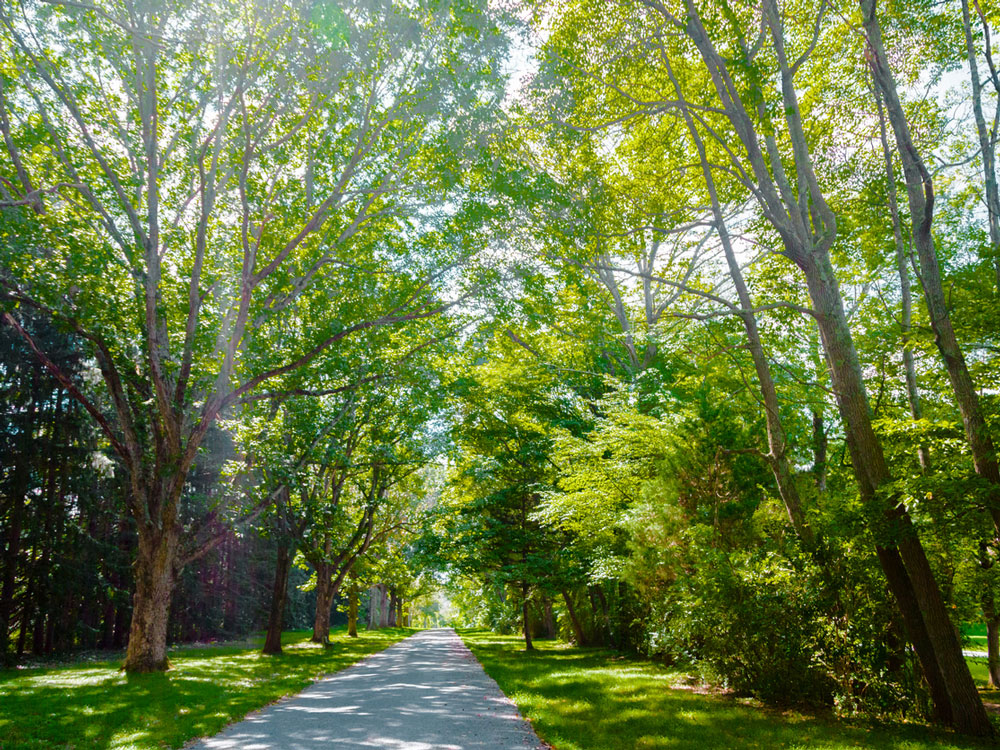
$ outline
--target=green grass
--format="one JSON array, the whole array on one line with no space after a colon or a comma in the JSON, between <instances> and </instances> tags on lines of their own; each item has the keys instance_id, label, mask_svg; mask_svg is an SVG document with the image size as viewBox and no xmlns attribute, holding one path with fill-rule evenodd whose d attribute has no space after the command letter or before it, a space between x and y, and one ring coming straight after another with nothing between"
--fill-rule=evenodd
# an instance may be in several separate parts
<instances>
[{"instance_id":1,"label":"green grass","mask_svg":"<svg viewBox=\"0 0 1000 750\"><path fill-rule=\"evenodd\" d=\"M81 750L85 749L144 750L152 748L177 748L192 738L212 735L251 711L300 690L324 674L334 672L413 633L415 629L394 629L361 633L358 639L349 639L341 628L333 633L331 647L308 643L309 633L302 631L283 634L284 655L265 656L247 644L171 650L171 669L165 673L128 676L119 671L120 662L91 663L51 668L0 671L0 750Z\"/></svg>"},{"instance_id":2,"label":"green grass","mask_svg":"<svg viewBox=\"0 0 1000 750\"><path fill-rule=\"evenodd\" d=\"M520 638L479 631L466 631L459 633L489 673L529 719L542 739L558 750L708 750L714 748L734 750L785 748L791 750L840 750L848 748L866 748L890 750L956 750L988 746L921 725L857 726L830 717L758 707L751 702L684 689L685 675L642 660L625 659L608 650L571 648L564 644L536 641L538 652L527 654Z\"/></svg>"},{"instance_id":3,"label":"green grass","mask_svg":"<svg viewBox=\"0 0 1000 750\"><path fill-rule=\"evenodd\" d=\"M987 635L985 624L976 624L968 625L962 626L962 631L964 647L968 649L975 650L986 651L987 647L986 645Z\"/></svg>"}]
</instances>

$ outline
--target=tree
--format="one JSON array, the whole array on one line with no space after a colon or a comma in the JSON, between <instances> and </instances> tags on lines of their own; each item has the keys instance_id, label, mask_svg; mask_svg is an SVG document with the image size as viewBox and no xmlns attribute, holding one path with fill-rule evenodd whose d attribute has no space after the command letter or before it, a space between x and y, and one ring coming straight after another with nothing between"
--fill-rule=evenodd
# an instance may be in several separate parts
<instances>
[{"instance_id":1,"label":"tree","mask_svg":"<svg viewBox=\"0 0 1000 750\"><path fill-rule=\"evenodd\" d=\"M805 8L795 16L767 0L754 8L710 8L694 2L666 3L650 0L634 6L576 7L565 14L565 35L550 34L552 69L565 79L582 82L563 95L556 86L544 89L555 106L575 96L572 127L581 130L604 130L617 139L630 138L625 123L662 121L668 112L685 112L698 137L712 142L700 161L754 200L759 215L758 242L776 247L803 275L829 368L859 493L872 512L876 551L933 691L940 718L974 735L993 732L967 669L936 580L906 507L891 492L892 479L881 442L874 428L866 385L831 253L837 241L837 216L822 189L822 143L811 128L812 100L801 92L811 57L831 26L823 9ZM568 56L578 51L585 38L589 47L618 45L622 39L639 40L626 54L609 54L605 68L597 72ZM760 28L756 39L743 35L747 28Z\"/></svg>"},{"instance_id":2,"label":"tree","mask_svg":"<svg viewBox=\"0 0 1000 750\"><path fill-rule=\"evenodd\" d=\"M4 323L18 332L60 383L97 421L129 478L128 507L137 524L136 591L126 664L128 672L165 669L167 609L178 571L219 542L205 527L218 508L188 527L181 523L186 478L212 425L280 379L304 370L345 339L440 312L433 284L455 259L444 247L422 256L418 238L434 227L468 149L499 96L496 69L504 38L484 5L413 8L388 2L334 6L304 2L283 7L197 0L152 6L23 1L5 4L1 13L4 142L13 172L3 204L34 226L36 241L3 248ZM32 338L16 306L56 319L84 342L99 365L111 414L101 409L95 390L73 380Z\"/></svg>"}]
</instances>

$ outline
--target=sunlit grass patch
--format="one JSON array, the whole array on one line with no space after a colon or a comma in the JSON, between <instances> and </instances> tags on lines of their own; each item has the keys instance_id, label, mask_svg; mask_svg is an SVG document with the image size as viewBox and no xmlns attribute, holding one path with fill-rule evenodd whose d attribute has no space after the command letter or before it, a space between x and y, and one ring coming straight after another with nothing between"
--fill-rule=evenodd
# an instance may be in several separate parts
<instances>
[{"instance_id":1,"label":"sunlit grass patch","mask_svg":"<svg viewBox=\"0 0 1000 750\"><path fill-rule=\"evenodd\" d=\"M364 632L356 639L347 638L344 629L334 631L330 648L308 642L308 631L284 634L285 654L267 657L259 652L259 644L222 645L171 650L171 670L158 674L126 675L119 671L120 661L36 669L0 671L0 750L49 750L53 748L132 750L179 747L194 737L211 735L256 709L303 688L324 674L334 672L415 632L412 628Z\"/></svg>"},{"instance_id":2,"label":"sunlit grass patch","mask_svg":"<svg viewBox=\"0 0 1000 750\"><path fill-rule=\"evenodd\" d=\"M526 653L520 638L473 630L460 634L490 674L530 720L541 738L559 750L706 750L712 748L740 750L781 748L787 750L845 750L850 747L877 750L957 750L992 746L921 725L863 726L796 710L779 711L729 697L688 688L687 675L643 660L624 659L610 650L568 648L563 644L536 640L537 653Z\"/></svg>"}]
</instances>

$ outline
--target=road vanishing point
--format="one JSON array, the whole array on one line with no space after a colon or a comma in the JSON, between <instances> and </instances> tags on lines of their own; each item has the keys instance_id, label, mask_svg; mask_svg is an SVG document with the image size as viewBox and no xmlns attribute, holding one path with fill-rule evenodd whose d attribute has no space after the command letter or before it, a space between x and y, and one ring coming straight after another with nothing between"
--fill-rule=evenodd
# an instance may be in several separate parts
<instances>
[{"instance_id":1,"label":"road vanishing point","mask_svg":"<svg viewBox=\"0 0 1000 750\"><path fill-rule=\"evenodd\" d=\"M329 677L321 679L302 691L251 714L215 736L186 746L190 750L323 750L347 748L380 748L391 750L540 750L546 747L518 711L451 628L440 628L420 632Z\"/></svg>"}]
</instances>

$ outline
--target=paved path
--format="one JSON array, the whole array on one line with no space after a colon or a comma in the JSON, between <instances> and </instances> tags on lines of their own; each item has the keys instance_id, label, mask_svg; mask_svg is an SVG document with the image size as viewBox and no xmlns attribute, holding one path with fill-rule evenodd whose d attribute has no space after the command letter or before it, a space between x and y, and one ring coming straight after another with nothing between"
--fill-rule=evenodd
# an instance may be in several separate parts
<instances>
[{"instance_id":1,"label":"paved path","mask_svg":"<svg viewBox=\"0 0 1000 750\"><path fill-rule=\"evenodd\" d=\"M192 745L189 750L309 750L353 748L385 748L389 750L516 750L544 748L527 722L522 719L513 703L507 699L451 628L423 631L346 669L318 681L300 693L258 711L214 737Z\"/></svg>"}]
</instances>

